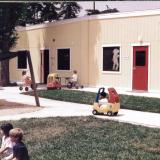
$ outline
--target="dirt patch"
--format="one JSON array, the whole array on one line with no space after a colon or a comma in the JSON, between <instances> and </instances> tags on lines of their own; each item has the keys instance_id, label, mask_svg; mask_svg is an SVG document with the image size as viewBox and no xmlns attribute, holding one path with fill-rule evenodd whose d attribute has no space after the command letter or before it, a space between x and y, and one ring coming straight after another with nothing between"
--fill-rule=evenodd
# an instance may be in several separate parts
<instances>
[{"instance_id":1,"label":"dirt patch","mask_svg":"<svg viewBox=\"0 0 160 160\"><path fill-rule=\"evenodd\" d=\"M0 116L12 115L16 114L20 114L25 113L32 112L42 109L42 107L38 107L30 105L24 104L13 102L9 102L5 100L1 99L0 100Z\"/></svg>"}]
</instances>

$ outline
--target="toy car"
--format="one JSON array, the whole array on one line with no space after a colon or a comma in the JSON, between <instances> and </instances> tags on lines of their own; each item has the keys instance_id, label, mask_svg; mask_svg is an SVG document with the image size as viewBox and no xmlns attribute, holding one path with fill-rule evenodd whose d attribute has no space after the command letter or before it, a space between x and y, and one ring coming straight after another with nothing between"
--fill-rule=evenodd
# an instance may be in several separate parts
<instances>
[{"instance_id":1,"label":"toy car","mask_svg":"<svg viewBox=\"0 0 160 160\"><path fill-rule=\"evenodd\" d=\"M33 89L32 84L32 80L28 77L23 81L25 82L21 82L23 83L19 86L19 89L20 91L23 90L24 87L25 91L28 91L30 86L31 89ZM37 87L37 86L36 85L36 87Z\"/></svg>"},{"instance_id":2,"label":"toy car","mask_svg":"<svg viewBox=\"0 0 160 160\"><path fill-rule=\"evenodd\" d=\"M57 73L52 73L48 75L47 80L47 90L56 89L61 89L61 82L60 81Z\"/></svg>"},{"instance_id":3,"label":"toy car","mask_svg":"<svg viewBox=\"0 0 160 160\"><path fill-rule=\"evenodd\" d=\"M108 88L108 93L109 97L108 100L108 104L104 105L106 106L100 107L99 102L99 98L101 93L105 91L105 88L100 88L96 96L96 97L95 101L93 105L93 109L92 113L95 115L102 115L107 114L109 116L117 115L120 108L120 101L119 96L114 88Z\"/></svg>"}]
</instances>

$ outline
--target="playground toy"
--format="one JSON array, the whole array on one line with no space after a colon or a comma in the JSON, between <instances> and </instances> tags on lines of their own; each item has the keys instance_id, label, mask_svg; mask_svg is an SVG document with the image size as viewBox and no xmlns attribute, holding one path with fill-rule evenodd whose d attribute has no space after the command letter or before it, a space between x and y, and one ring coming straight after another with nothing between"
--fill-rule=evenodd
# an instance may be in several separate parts
<instances>
[{"instance_id":1,"label":"playground toy","mask_svg":"<svg viewBox=\"0 0 160 160\"><path fill-rule=\"evenodd\" d=\"M24 81L23 81L21 86L20 84L19 90L23 90L24 87L25 91L28 91L30 86L31 90L32 88L33 90L32 81L30 77L26 77Z\"/></svg>"},{"instance_id":2,"label":"playground toy","mask_svg":"<svg viewBox=\"0 0 160 160\"><path fill-rule=\"evenodd\" d=\"M48 75L47 80L47 90L56 89L61 89L61 83L57 73L52 73Z\"/></svg>"},{"instance_id":3,"label":"playground toy","mask_svg":"<svg viewBox=\"0 0 160 160\"><path fill-rule=\"evenodd\" d=\"M95 101L93 105L93 109L92 113L95 115L102 115L107 114L109 116L117 115L120 108L120 101L119 96L114 88L108 88L108 93L109 97L108 99L108 103L102 107L99 104L100 94L103 92L105 92L105 88L99 88L98 93L97 93Z\"/></svg>"},{"instance_id":4,"label":"playground toy","mask_svg":"<svg viewBox=\"0 0 160 160\"><path fill-rule=\"evenodd\" d=\"M76 88L77 89L82 88L80 89L84 88L84 86L79 84L78 82L72 82L70 81L71 77L67 77L66 80L67 82L66 87L70 89L72 88Z\"/></svg>"}]
</instances>

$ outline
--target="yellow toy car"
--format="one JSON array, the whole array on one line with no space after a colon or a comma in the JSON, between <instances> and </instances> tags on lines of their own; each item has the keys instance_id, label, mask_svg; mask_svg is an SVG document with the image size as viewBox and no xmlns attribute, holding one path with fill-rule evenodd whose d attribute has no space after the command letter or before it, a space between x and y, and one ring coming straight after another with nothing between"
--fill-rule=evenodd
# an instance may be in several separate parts
<instances>
[{"instance_id":1,"label":"yellow toy car","mask_svg":"<svg viewBox=\"0 0 160 160\"><path fill-rule=\"evenodd\" d=\"M96 96L95 103L94 101L93 108L93 112L92 110L93 115L102 115L107 114L109 116L117 115L120 108L120 101L119 96L114 88L108 88L108 93L109 97L108 99L108 103L102 107L99 104L100 94L103 92L105 92L105 88L100 88Z\"/></svg>"},{"instance_id":2,"label":"yellow toy car","mask_svg":"<svg viewBox=\"0 0 160 160\"><path fill-rule=\"evenodd\" d=\"M47 80L47 90L56 89L61 89L61 85L60 78L59 78L57 73L52 73L48 75Z\"/></svg>"}]
</instances>

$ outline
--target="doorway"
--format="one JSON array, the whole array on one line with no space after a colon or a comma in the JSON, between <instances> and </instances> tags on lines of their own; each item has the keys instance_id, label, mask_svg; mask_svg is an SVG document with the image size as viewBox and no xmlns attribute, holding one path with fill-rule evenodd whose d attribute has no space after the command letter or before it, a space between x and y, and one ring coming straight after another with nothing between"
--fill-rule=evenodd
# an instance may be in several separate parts
<instances>
[{"instance_id":1,"label":"doorway","mask_svg":"<svg viewBox=\"0 0 160 160\"><path fill-rule=\"evenodd\" d=\"M148 46L136 46L134 47L133 48L133 74L132 89L135 90L143 90L147 91L148 89Z\"/></svg>"},{"instance_id":2,"label":"doorway","mask_svg":"<svg viewBox=\"0 0 160 160\"><path fill-rule=\"evenodd\" d=\"M41 79L41 83L42 83L46 84L47 82L47 77L49 73L49 50L47 49L43 49L45 50L41 50L41 77L40 75Z\"/></svg>"}]
</instances>

